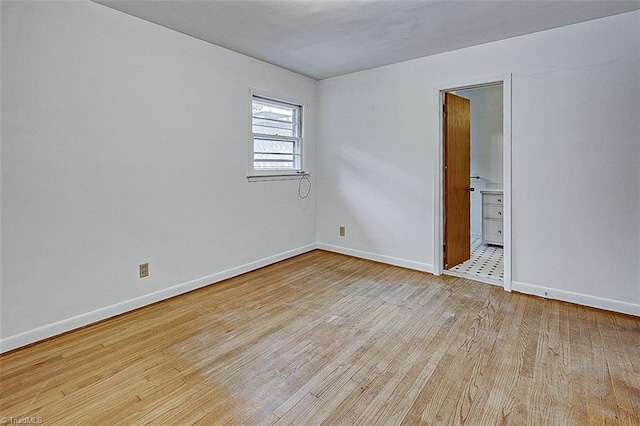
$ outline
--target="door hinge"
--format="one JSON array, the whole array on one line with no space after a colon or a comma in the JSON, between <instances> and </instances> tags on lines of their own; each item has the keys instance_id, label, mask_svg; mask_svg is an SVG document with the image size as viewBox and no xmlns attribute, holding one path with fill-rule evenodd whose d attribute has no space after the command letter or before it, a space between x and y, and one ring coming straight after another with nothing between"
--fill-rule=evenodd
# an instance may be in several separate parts
<instances>
[{"instance_id":1,"label":"door hinge","mask_svg":"<svg viewBox=\"0 0 640 426\"><path fill-rule=\"evenodd\" d=\"M443 246L443 252L446 253L447 249L446 243L444 243Z\"/></svg>"},{"instance_id":2,"label":"door hinge","mask_svg":"<svg viewBox=\"0 0 640 426\"><path fill-rule=\"evenodd\" d=\"M447 105L445 104L443 104L443 114L446 115L447 111Z\"/></svg>"}]
</instances>

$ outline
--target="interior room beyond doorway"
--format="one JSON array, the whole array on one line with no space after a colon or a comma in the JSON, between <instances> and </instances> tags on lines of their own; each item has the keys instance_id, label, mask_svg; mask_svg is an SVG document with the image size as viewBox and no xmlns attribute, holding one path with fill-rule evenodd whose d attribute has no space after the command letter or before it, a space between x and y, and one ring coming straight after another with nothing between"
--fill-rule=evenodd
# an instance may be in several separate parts
<instances>
[{"instance_id":1,"label":"interior room beyond doorway","mask_svg":"<svg viewBox=\"0 0 640 426\"><path fill-rule=\"evenodd\" d=\"M503 244L503 214L502 203L504 199L502 195L504 178L503 161L503 86L499 84L454 91L455 95L468 99L470 103L470 153L470 169L469 186L474 189L470 192L470 240L471 258L444 271L448 274L465 277L492 284L503 285L504 261Z\"/></svg>"}]
</instances>

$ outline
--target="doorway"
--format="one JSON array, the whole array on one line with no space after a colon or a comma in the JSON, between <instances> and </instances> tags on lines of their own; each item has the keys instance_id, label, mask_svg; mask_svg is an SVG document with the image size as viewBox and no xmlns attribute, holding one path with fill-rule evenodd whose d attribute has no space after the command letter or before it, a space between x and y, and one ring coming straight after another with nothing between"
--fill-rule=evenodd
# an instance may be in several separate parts
<instances>
[{"instance_id":1,"label":"doorway","mask_svg":"<svg viewBox=\"0 0 640 426\"><path fill-rule=\"evenodd\" d=\"M453 275L502 286L507 292L511 289L511 79L508 75L498 78L455 85L442 85L437 92L441 116L439 130L440 142L437 157L437 182L435 203L436 223L434 233L437 237L433 273ZM459 124L464 118L447 116L456 114L456 105L446 105L453 100L462 106L465 101L469 104L468 118L469 124L467 154L461 141L451 141L449 134L464 135L464 125L460 131ZM458 181L451 184L452 176ZM456 202L453 194L458 193Z\"/></svg>"}]
</instances>

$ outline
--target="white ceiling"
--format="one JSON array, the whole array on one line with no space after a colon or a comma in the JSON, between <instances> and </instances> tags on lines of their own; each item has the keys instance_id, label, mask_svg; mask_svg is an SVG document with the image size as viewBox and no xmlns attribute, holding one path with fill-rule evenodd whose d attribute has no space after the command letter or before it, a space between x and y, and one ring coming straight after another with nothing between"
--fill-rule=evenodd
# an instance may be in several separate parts
<instances>
[{"instance_id":1,"label":"white ceiling","mask_svg":"<svg viewBox=\"0 0 640 426\"><path fill-rule=\"evenodd\" d=\"M574 0L566 1L516 0L504 1L366 0L329 0L319 1L297 0L213 0L203 1L181 0L93 0L99 3L140 18L316 79L320 79L540 31L639 9L640 1L612 1Z\"/></svg>"}]
</instances>

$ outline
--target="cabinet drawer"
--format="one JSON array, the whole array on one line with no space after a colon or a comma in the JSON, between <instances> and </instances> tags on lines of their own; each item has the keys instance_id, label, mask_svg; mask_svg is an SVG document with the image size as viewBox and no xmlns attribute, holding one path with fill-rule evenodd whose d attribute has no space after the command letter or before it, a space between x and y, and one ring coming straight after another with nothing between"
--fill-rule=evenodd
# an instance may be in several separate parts
<instances>
[{"instance_id":1,"label":"cabinet drawer","mask_svg":"<svg viewBox=\"0 0 640 426\"><path fill-rule=\"evenodd\" d=\"M503 206L501 205L495 205L491 204L493 205L485 205L483 209L484 213L484 218L495 219L503 219Z\"/></svg>"},{"instance_id":2,"label":"cabinet drawer","mask_svg":"<svg viewBox=\"0 0 640 426\"><path fill-rule=\"evenodd\" d=\"M503 195L495 194L483 194L483 203L490 204L503 204Z\"/></svg>"},{"instance_id":3,"label":"cabinet drawer","mask_svg":"<svg viewBox=\"0 0 640 426\"><path fill-rule=\"evenodd\" d=\"M503 245L503 222L500 220L491 220L485 219L483 222L483 242L490 244Z\"/></svg>"}]
</instances>

